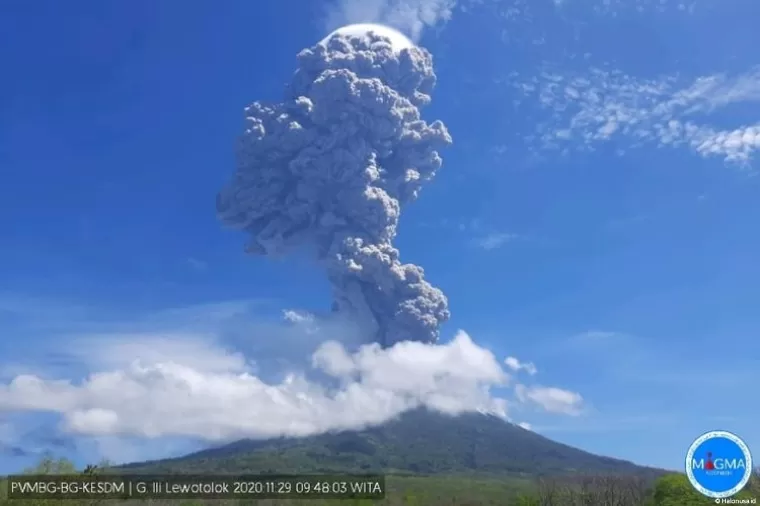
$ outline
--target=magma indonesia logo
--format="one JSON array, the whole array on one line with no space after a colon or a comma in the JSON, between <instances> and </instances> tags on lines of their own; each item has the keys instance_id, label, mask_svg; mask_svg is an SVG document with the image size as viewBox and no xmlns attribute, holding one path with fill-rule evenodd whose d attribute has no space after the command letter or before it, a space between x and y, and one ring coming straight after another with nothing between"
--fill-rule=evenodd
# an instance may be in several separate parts
<instances>
[{"instance_id":1,"label":"magma indonesia logo","mask_svg":"<svg viewBox=\"0 0 760 506\"><path fill-rule=\"evenodd\" d=\"M753 468L751 454L747 446L742 439L730 432L724 431L712 431L702 435L694 441L690 447L686 457L686 472L689 480L693 487L702 494L708 497L717 499L730 497L741 491L746 485L751 477Z\"/></svg>"}]
</instances>

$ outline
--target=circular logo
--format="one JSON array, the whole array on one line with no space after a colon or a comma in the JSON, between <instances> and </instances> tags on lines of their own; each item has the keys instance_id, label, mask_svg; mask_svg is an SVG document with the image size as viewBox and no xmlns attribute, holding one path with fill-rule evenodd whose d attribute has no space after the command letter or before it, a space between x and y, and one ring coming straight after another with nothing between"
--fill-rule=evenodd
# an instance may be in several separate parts
<instances>
[{"instance_id":1,"label":"circular logo","mask_svg":"<svg viewBox=\"0 0 760 506\"><path fill-rule=\"evenodd\" d=\"M712 431L704 434L694 441L687 452L686 461L686 474L692 486L699 492L708 497L717 499L730 497L741 491L747 484L752 474L753 469L751 453L743 440L733 433L725 431Z\"/></svg>"}]
</instances>

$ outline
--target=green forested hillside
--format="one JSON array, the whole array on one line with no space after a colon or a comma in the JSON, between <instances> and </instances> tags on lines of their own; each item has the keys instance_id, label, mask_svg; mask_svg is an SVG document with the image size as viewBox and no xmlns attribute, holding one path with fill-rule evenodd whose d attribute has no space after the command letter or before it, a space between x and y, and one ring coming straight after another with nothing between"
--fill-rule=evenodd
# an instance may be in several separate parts
<instances>
[{"instance_id":1,"label":"green forested hillside","mask_svg":"<svg viewBox=\"0 0 760 506\"><path fill-rule=\"evenodd\" d=\"M113 467L104 465L88 470L87 474L128 473L181 473L206 474L279 472L291 474L336 472L349 473L383 472L388 474L386 499L378 502L298 500L222 501L150 501L151 506L203 504L228 505L309 505L370 504L401 506L705 506L716 503L694 491L684 475L635 465L629 462L595 455L558 443L493 417L478 415L449 417L418 410L383 426L362 431L323 435L306 438L263 441L242 441L175 459ZM7 500L0 482L0 505L9 506L118 504L114 501L65 501ZM46 459L27 473L70 474L78 472L69 461ZM760 499L760 480L754 480L736 499Z\"/></svg>"},{"instance_id":2,"label":"green forested hillside","mask_svg":"<svg viewBox=\"0 0 760 506\"><path fill-rule=\"evenodd\" d=\"M269 500L253 501L141 501L119 502L115 501L7 500L5 481L0 481L0 503L4 506L84 506L109 505L192 506L208 505L229 506L265 505L271 506L299 505L332 506L348 505L425 506L476 506L481 505L504 506L707 506L716 502L701 496L691 488L685 476L680 474L668 474L660 477L650 487L639 477L594 477L532 478L440 476L415 477L411 476L390 476L388 480L388 492L385 500L372 502L368 501ZM58 460L45 459L34 469L25 470L31 474L71 474L76 472L74 466L64 459ZM760 479L752 481L745 491L734 498L745 500L744 504L755 504L760 495ZM77 474L106 474L115 470L103 467L81 471Z\"/></svg>"},{"instance_id":3,"label":"green forested hillside","mask_svg":"<svg viewBox=\"0 0 760 506\"><path fill-rule=\"evenodd\" d=\"M136 464L125 467L130 471L207 472L388 472L399 474L464 474L530 476L544 474L553 475L571 473L636 475L652 479L662 474L662 470L638 466L626 461L596 455L556 442L495 417L478 414L469 414L452 417L421 410L408 413L398 419L380 426L361 431L319 435L307 438L260 441L241 441L219 448L207 450L176 459Z\"/></svg>"}]
</instances>

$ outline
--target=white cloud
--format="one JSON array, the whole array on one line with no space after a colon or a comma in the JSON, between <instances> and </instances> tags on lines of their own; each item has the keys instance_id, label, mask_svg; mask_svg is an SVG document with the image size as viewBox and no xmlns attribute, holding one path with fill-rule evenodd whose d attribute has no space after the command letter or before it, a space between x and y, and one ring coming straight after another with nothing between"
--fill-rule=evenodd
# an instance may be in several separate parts
<instances>
[{"instance_id":1,"label":"white cloud","mask_svg":"<svg viewBox=\"0 0 760 506\"><path fill-rule=\"evenodd\" d=\"M146 366L169 363L180 364L199 371L212 373L233 371L240 372L247 370L250 365L241 353L231 352L220 347L213 336L205 335L162 333L146 333L138 334L92 335L71 340L66 345L66 355L89 368L117 369L131 366L136 361Z\"/></svg>"},{"instance_id":2,"label":"white cloud","mask_svg":"<svg viewBox=\"0 0 760 506\"><path fill-rule=\"evenodd\" d=\"M525 422L521 422L517 424L520 427L527 430L532 430L532 425L529 423Z\"/></svg>"},{"instance_id":3,"label":"white cloud","mask_svg":"<svg viewBox=\"0 0 760 506\"><path fill-rule=\"evenodd\" d=\"M634 12L638 13L647 12L665 12L670 10L685 11L692 12L697 4L695 0L586 0L549 0L558 8L566 7L564 8L579 6L590 7L593 13L600 15L618 15L627 12Z\"/></svg>"},{"instance_id":4,"label":"white cloud","mask_svg":"<svg viewBox=\"0 0 760 506\"><path fill-rule=\"evenodd\" d=\"M701 77L695 80L691 86L674 94L671 101L682 107L688 107L688 113L701 112L710 112L716 109L732 104L760 101L760 68L756 68L742 75L732 77L725 74L718 74L710 76Z\"/></svg>"},{"instance_id":5,"label":"white cloud","mask_svg":"<svg viewBox=\"0 0 760 506\"><path fill-rule=\"evenodd\" d=\"M330 31L344 25L356 23L379 23L393 27L403 32L415 41L419 40L423 30L429 27L434 27L449 20L456 4L456 0L336 0L328 6L325 30Z\"/></svg>"},{"instance_id":6,"label":"white cloud","mask_svg":"<svg viewBox=\"0 0 760 506\"><path fill-rule=\"evenodd\" d=\"M760 148L760 124L753 126L745 126L729 131L716 131L707 127L695 127L689 137L690 145L699 153L704 156L722 156L728 162L736 162L744 165L751 159L754 152ZM687 124L687 128L693 125Z\"/></svg>"},{"instance_id":7,"label":"white cloud","mask_svg":"<svg viewBox=\"0 0 760 506\"><path fill-rule=\"evenodd\" d=\"M62 414L67 431L90 435L134 435L148 437L175 435L192 436L212 440L225 440L238 437L262 437L282 435L303 435L380 423L409 409L424 406L449 413L480 410L506 416L506 400L491 395L490 389L507 383L508 377L490 352L476 345L463 331L450 344L428 345L406 341L386 350L374 344L362 347L357 353L349 354L337 343L325 343L313 355L314 367L338 383L333 387L327 387L300 374L290 374L280 383L268 383L248 372L239 372L240 362L233 355L228 358L229 371L206 367L191 359L193 367L170 360L165 362L133 361L127 367L94 373L80 383L62 380L47 380L31 375L19 376L0 388L0 411L49 411ZM225 362L217 350L216 366ZM197 346L196 352L209 352Z\"/></svg>"},{"instance_id":8,"label":"white cloud","mask_svg":"<svg viewBox=\"0 0 760 506\"><path fill-rule=\"evenodd\" d=\"M502 37L503 42L541 44L556 31L556 22L573 23L575 14L586 23L590 15L618 17L619 15L678 11L692 13L696 5L694 0L512 0L505 2L498 0L332 0L327 6L324 18L324 29L329 32L343 25L355 23L379 23L394 27L410 36L414 41L418 41L425 29L439 27L448 22L457 11L471 12L477 9L489 9L489 13L501 19L503 24Z\"/></svg>"},{"instance_id":9,"label":"white cloud","mask_svg":"<svg viewBox=\"0 0 760 506\"><path fill-rule=\"evenodd\" d=\"M517 238L518 235L506 233L494 232L476 240L475 243L479 248L489 251L500 248L509 242Z\"/></svg>"},{"instance_id":10,"label":"white cloud","mask_svg":"<svg viewBox=\"0 0 760 506\"><path fill-rule=\"evenodd\" d=\"M310 313L297 310L289 309L283 311L283 317L285 321L296 324L310 324L314 323L315 319L314 315Z\"/></svg>"},{"instance_id":11,"label":"white cloud","mask_svg":"<svg viewBox=\"0 0 760 506\"><path fill-rule=\"evenodd\" d=\"M514 396L510 388L508 367L534 372L535 366L507 360L506 367L488 350L476 344L466 333L460 331L450 343L431 345L406 341L386 350L361 340L358 333L343 321L317 317L302 311L283 311L286 321L262 322L250 312L251 303L235 302L178 308L136 317L132 324L125 320L91 322L82 335L77 331L44 332L45 340L35 342L35 354L9 355L0 364L7 376L0 379L0 413L18 414L41 412L58 414L63 432L113 442L119 449L123 438L188 437L219 441L236 438L311 434L381 423L409 409L424 406L448 413L483 411L506 417L508 404ZM65 329L65 314L53 311L48 314L55 329ZM85 308L81 316L99 313L95 308ZM45 316L33 313L34 320Z\"/></svg>"},{"instance_id":12,"label":"white cloud","mask_svg":"<svg viewBox=\"0 0 760 506\"><path fill-rule=\"evenodd\" d=\"M693 13L698 3L694 0L597 0L593 2L593 9L595 13L603 15L611 15L616 16L628 12L642 13L647 12L668 12L674 10L689 13ZM568 0L569 4L578 0Z\"/></svg>"},{"instance_id":13,"label":"white cloud","mask_svg":"<svg viewBox=\"0 0 760 506\"><path fill-rule=\"evenodd\" d=\"M514 81L513 86L527 103L537 105L549 115L538 123L537 135L531 133L526 138L530 144L538 139L537 149L565 150L569 148L592 150L597 145L613 139L624 140L633 147L648 143L662 146L687 147L703 157L718 156L728 162L746 165L760 146L760 125L739 125L733 129L717 128L711 122L711 114L730 105L760 103L760 70L756 69L744 74L735 76L719 75L700 77L684 87L678 85L680 80L674 77L646 80L633 77L619 72L595 69L584 75L565 75L547 71L528 81Z\"/></svg>"},{"instance_id":14,"label":"white cloud","mask_svg":"<svg viewBox=\"0 0 760 506\"><path fill-rule=\"evenodd\" d=\"M509 356L503 361L507 367L513 371L516 372L523 370L530 375L534 375L537 373L537 369L535 365L531 362L525 363L520 362L517 358Z\"/></svg>"},{"instance_id":15,"label":"white cloud","mask_svg":"<svg viewBox=\"0 0 760 506\"><path fill-rule=\"evenodd\" d=\"M520 402L532 404L538 406L551 413L558 413L570 415L577 415L581 414L584 401L581 395L577 393L555 387L533 386L527 386L522 384L518 384L514 387L517 398Z\"/></svg>"}]
</instances>

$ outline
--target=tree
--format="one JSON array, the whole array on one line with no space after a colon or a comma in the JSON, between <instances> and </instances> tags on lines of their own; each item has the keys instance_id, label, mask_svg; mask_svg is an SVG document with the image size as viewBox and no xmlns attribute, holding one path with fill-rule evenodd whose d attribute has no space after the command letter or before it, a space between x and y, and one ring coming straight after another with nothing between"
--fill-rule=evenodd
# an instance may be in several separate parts
<instances>
[{"instance_id":1,"label":"tree","mask_svg":"<svg viewBox=\"0 0 760 506\"><path fill-rule=\"evenodd\" d=\"M654 502L655 506L703 506L711 502L705 497L695 490L689 482L687 477L682 474L669 474L658 479L655 485L654 492Z\"/></svg>"},{"instance_id":2,"label":"tree","mask_svg":"<svg viewBox=\"0 0 760 506\"><path fill-rule=\"evenodd\" d=\"M760 467L756 467L753 471L753 474L745 490L747 492L755 497L760 497Z\"/></svg>"},{"instance_id":3,"label":"tree","mask_svg":"<svg viewBox=\"0 0 760 506\"><path fill-rule=\"evenodd\" d=\"M45 455L36 466L24 470L22 474L56 475L77 474L76 466L70 460L63 458L55 459L48 455Z\"/></svg>"},{"instance_id":4,"label":"tree","mask_svg":"<svg viewBox=\"0 0 760 506\"><path fill-rule=\"evenodd\" d=\"M570 477L551 478L542 477L538 482L537 506L645 506L648 496L646 481L640 477L632 476L574 476Z\"/></svg>"},{"instance_id":5,"label":"tree","mask_svg":"<svg viewBox=\"0 0 760 506\"><path fill-rule=\"evenodd\" d=\"M83 470L79 471L73 462L65 458L60 458L56 459L49 455L45 455L35 466L23 470L22 474L33 475L81 475L93 476L107 471L110 466L109 462L104 460L99 465L87 465ZM21 506L97 506L104 502L98 499L88 500L84 500L36 499L32 501L15 499L13 500L4 500L0 499L0 504L11 506L17 504ZM0 480L0 498L7 497L7 480Z\"/></svg>"}]
</instances>

